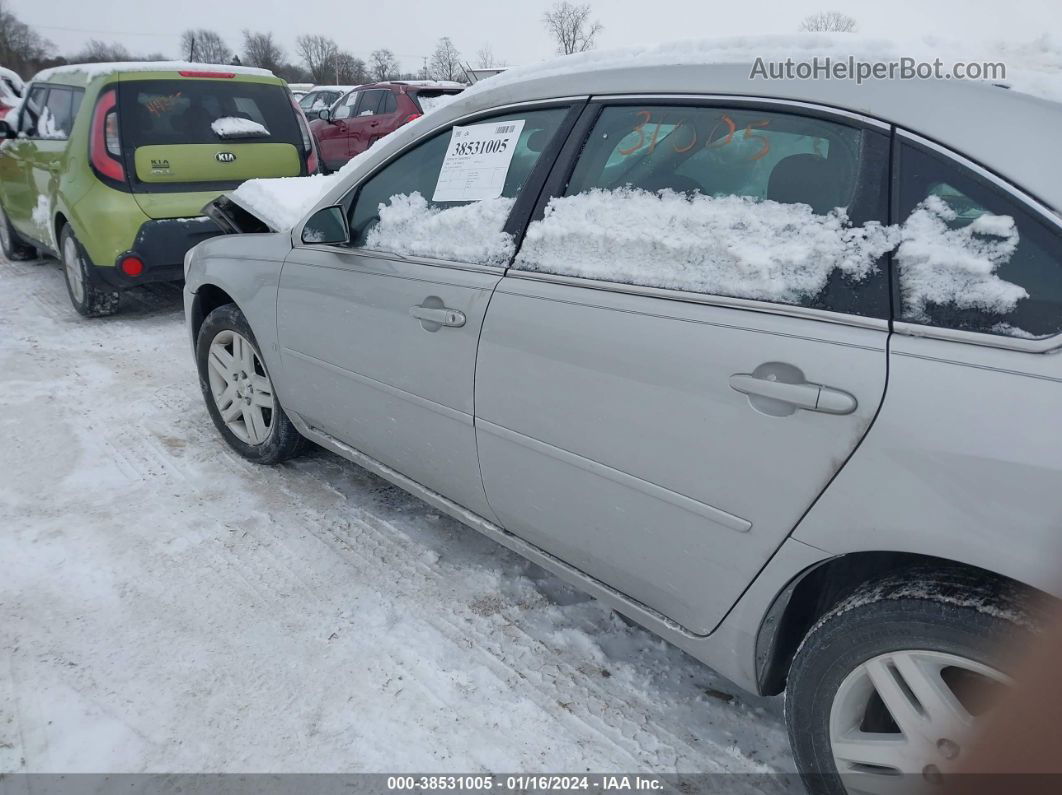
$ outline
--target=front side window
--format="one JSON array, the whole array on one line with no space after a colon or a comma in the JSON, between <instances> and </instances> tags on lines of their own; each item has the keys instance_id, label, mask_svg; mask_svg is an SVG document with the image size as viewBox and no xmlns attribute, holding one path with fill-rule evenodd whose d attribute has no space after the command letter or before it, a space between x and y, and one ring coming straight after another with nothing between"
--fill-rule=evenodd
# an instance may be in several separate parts
<instances>
[{"instance_id":1,"label":"front side window","mask_svg":"<svg viewBox=\"0 0 1062 795\"><path fill-rule=\"evenodd\" d=\"M489 265L503 265L512 257L514 240L503 230L515 200L551 139L555 136L568 108L554 108L509 114L454 127L436 135L395 159L363 184L357 192L350 213L351 241L352 247L438 259Z\"/></svg>"},{"instance_id":2,"label":"front side window","mask_svg":"<svg viewBox=\"0 0 1062 795\"><path fill-rule=\"evenodd\" d=\"M991 183L953 161L904 142L900 151L900 196L901 240L896 253L900 292L899 318L907 322L1023 338L1045 337L1062 331L1062 234Z\"/></svg>"},{"instance_id":3,"label":"front side window","mask_svg":"<svg viewBox=\"0 0 1062 795\"><path fill-rule=\"evenodd\" d=\"M21 137L35 138L39 136L39 121L46 102L47 86L33 86L26 98L20 114L19 125L19 133Z\"/></svg>"},{"instance_id":4,"label":"front side window","mask_svg":"<svg viewBox=\"0 0 1062 795\"><path fill-rule=\"evenodd\" d=\"M886 227L888 139L882 134L827 120L788 113L737 108L677 106L622 106L603 109L583 148L563 196L553 197L541 218L530 226L514 267L622 283L784 303L883 317L888 316L887 274L882 261L892 242Z\"/></svg>"},{"instance_id":5,"label":"front side window","mask_svg":"<svg viewBox=\"0 0 1062 795\"><path fill-rule=\"evenodd\" d=\"M346 119L353 116L360 97L363 92L351 92L336 105L333 115L333 119Z\"/></svg>"}]
</instances>

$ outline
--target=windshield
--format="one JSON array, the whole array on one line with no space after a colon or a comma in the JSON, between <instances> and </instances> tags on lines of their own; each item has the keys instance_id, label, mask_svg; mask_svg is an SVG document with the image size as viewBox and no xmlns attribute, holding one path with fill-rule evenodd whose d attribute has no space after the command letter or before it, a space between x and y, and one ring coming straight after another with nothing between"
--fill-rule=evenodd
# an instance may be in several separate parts
<instances>
[{"instance_id":1,"label":"windshield","mask_svg":"<svg viewBox=\"0 0 1062 795\"><path fill-rule=\"evenodd\" d=\"M247 142L291 143L301 148L301 137L286 89L278 85L216 80L187 79L127 82L120 84L122 140L133 148L152 145L209 144L236 139Z\"/></svg>"}]
</instances>

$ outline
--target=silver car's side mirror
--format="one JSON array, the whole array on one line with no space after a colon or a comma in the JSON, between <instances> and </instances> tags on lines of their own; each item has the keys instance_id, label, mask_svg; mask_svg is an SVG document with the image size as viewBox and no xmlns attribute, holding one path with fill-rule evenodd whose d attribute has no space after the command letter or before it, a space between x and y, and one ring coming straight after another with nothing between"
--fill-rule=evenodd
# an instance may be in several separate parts
<instances>
[{"instance_id":1,"label":"silver car's side mirror","mask_svg":"<svg viewBox=\"0 0 1062 795\"><path fill-rule=\"evenodd\" d=\"M337 205L323 208L314 213L306 222L302 231L302 242L308 244L344 244L348 242L350 237L349 226L345 211L342 207Z\"/></svg>"}]
</instances>

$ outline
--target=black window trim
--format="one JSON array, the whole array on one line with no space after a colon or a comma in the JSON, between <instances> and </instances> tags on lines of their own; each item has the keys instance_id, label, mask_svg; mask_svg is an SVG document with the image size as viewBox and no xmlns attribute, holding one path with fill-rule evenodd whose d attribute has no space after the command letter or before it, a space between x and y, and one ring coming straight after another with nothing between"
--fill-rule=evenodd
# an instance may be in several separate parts
<instances>
[{"instance_id":1,"label":"black window trim","mask_svg":"<svg viewBox=\"0 0 1062 795\"><path fill-rule=\"evenodd\" d=\"M970 171L1003 192L1036 218L1062 234L1062 216L1033 195L970 158L933 140L901 127L895 127L893 151L898 152L900 143L905 143L942 158ZM948 328L896 320L892 323L894 332L907 336L920 337L1028 353L1047 353L1062 348L1062 331L1050 336L1033 340L975 331ZM900 175L900 157L893 157L893 214L898 213L898 192L896 188ZM898 288L898 278L893 281L895 292ZM894 303L898 300L894 291Z\"/></svg>"},{"instance_id":2,"label":"black window trim","mask_svg":"<svg viewBox=\"0 0 1062 795\"><path fill-rule=\"evenodd\" d=\"M569 107L569 111L563 120L551 144L543 153L517 198L503 230L516 236L514 230L524 230L529 222L531 209L537 202L546 180L552 172L557 157L570 138L571 132L589 100L588 95L519 102L478 110L439 124L426 130L374 165L347 188L344 194L331 204L341 206L348 215L364 184L393 162L433 137L457 125L475 123L480 120L500 115L508 115L523 109L534 110ZM503 265L482 265L400 254L372 249L356 248L347 245L308 243L301 242L302 226L314 213L310 212L293 231L292 239L295 248L316 249L353 256L430 265L458 270L507 272L512 262ZM518 250L523 231L520 232L514 250Z\"/></svg>"},{"instance_id":3,"label":"black window trim","mask_svg":"<svg viewBox=\"0 0 1062 795\"><path fill-rule=\"evenodd\" d=\"M591 96L554 165L516 241L517 257L527 228L533 220L540 220L551 197L562 194L573 173L579 155L602 110L607 107L642 105L646 103L701 107L722 106L738 109L789 112L873 131L889 138L891 165L893 145L892 136L893 126L879 119L845 109L800 101L751 96L716 94L610 94ZM890 318L872 317L789 304L668 289L522 270L510 266L505 278L518 278L663 299L822 321L847 326L889 331L892 323ZM888 276L891 294L895 280L890 259Z\"/></svg>"}]
</instances>

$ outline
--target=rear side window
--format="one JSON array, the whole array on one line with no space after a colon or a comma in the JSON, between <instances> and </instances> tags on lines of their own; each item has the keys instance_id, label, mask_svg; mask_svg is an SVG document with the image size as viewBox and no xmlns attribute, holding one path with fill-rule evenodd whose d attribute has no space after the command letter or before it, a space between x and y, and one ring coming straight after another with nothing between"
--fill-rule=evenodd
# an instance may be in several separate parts
<instances>
[{"instance_id":1,"label":"rear side window","mask_svg":"<svg viewBox=\"0 0 1062 795\"><path fill-rule=\"evenodd\" d=\"M369 90L361 93L361 98L357 107L356 114L358 116L376 115L382 112L380 107L385 101L385 97L390 95L390 91L380 90Z\"/></svg>"},{"instance_id":2,"label":"rear side window","mask_svg":"<svg viewBox=\"0 0 1062 795\"><path fill-rule=\"evenodd\" d=\"M38 134L40 138L56 140L64 140L68 138L83 95L83 91L70 88L58 87L51 87L48 92L47 98L38 123Z\"/></svg>"},{"instance_id":3,"label":"rear side window","mask_svg":"<svg viewBox=\"0 0 1062 795\"><path fill-rule=\"evenodd\" d=\"M900 292L900 320L956 329L1025 338L1050 336L1062 331L1062 233L996 186L952 160L904 142L900 151L900 211L902 240L896 252Z\"/></svg>"},{"instance_id":4,"label":"rear side window","mask_svg":"<svg viewBox=\"0 0 1062 795\"><path fill-rule=\"evenodd\" d=\"M188 80L123 82L119 84L122 139L128 148L155 145L212 144L224 141L262 141L291 143L301 151L301 135L285 89L278 85L248 83L225 80Z\"/></svg>"},{"instance_id":5,"label":"rear side window","mask_svg":"<svg viewBox=\"0 0 1062 795\"><path fill-rule=\"evenodd\" d=\"M446 130L398 157L365 182L358 191L350 212L352 247L487 265L505 265L513 253L513 238L503 230L515 200L566 115L568 108L554 108L505 115Z\"/></svg>"},{"instance_id":6,"label":"rear side window","mask_svg":"<svg viewBox=\"0 0 1062 795\"><path fill-rule=\"evenodd\" d=\"M622 106L603 109L582 150L563 196L552 198L543 217L530 226L515 267L630 284L801 305L828 310L881 317L888 317L887 269L883 266L892 238L881 222L887 219L888 138L882 134L816 117L741 108L674 106Z\"/></svg>"},{"instance_id":7,"label":"rear side window","mask_svg":"<svg viewBox=\"0 0 1062 795\"><path fill-rule=\"evenodd\" d=\"M456 91L444 91L428 89L421 89L410 93L423 113L427 113L445 105L454 100L460 92Z\"/></svg>"}]
</instances>

